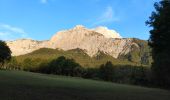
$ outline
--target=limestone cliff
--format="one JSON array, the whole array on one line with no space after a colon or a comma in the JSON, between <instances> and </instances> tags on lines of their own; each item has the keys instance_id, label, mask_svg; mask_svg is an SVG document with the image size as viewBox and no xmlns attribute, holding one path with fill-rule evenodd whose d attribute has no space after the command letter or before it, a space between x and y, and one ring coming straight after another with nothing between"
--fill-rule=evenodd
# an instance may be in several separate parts
<instances>
[{"instance_id":1,"label":"limestone cliff","mask_svg":"<svg viewBox=\"0 0 170 100\"><path fill-rule=\"evenodd\" d=\"M50 48L48 44L50 43L47 41L39 41L28 39L19 39L21 40L9 41L6 42L10 49L11 49L12 53L13 56L17 56L26 54L31 52L35 50L37 50L41 48Z\"/></svg>"},{"instance_id":2,"label":"limestone cliff","mask_svg":"<svg viewBox=\"0 0 170 100\"><path fill-rule=\"evenodd\" d=\"M90 56L94 56L100 51L109 55L110 55L115 58L118 58L119 55L126 54L130 52L132 44L133 45L139 46L131 40L133 40L134 39L126 38L121 38L120 34L113 30L109 30L108 28L104 27L99 27L95 29L88 29L83 26L79 25L75 27L73 29L61 31L57 32L50 40L44 41L38 41L27 39L18 40L12 41L7 41L7 44L10 48L12 52L12 55L15 56L26 54L38 49L43 48L53 48L53 49L57 48L65 50L69 50L79 48L83 50Z\"/></svg>"}]
</instances>

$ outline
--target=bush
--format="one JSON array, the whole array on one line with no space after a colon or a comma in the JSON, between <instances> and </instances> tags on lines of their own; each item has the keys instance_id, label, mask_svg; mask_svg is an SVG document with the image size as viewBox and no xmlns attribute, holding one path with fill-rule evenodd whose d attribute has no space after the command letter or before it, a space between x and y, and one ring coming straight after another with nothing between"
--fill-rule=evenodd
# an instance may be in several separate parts
<instances>
[{"instance_id":1,"label":"bush","mask_svg":"<svg viewBox=\"0 0 170 100\"><path fill-rule=\"evenodd\" d=\"M10 61L6 61L4 64L5 69L14 70L20 70L21 69L20 66L19 62L17 61L15 57L12 57Z\"/></svg>"},{"instance_id":2,"label":"bush","mask_svg":"<svg viewBox=\"0 0 170 100\"><path fill-rule=\"evenodd\" d=\"M115 76L113 81L119 83L133 84L138 85L146 85L144 86L148 85L146 86L150 85L151 77L151 72L150 68L142 66L132 66L129 65L125 66L115 66L115 70L114 73L115 71Z\"/></svg>"},{"instance_id":3,"label":"bush","mask_svg":"<svg viewBox=\"0 0 170 100\"><path fill-rule=\"evenodd\" d=\"M100 79L99 76L99 68L86 68L85 70L84 68L84 73L82 75L83 78L96 79Z\"/></svg>"},{"instance_id":4,"label":"bush","mask_svg":"<svg viewBox=\"0 0 170 100\"><path fill-rule=\"evenodd\" d=\"M65 75L68 76L81 76L82 72L83 72L83 68L77 63L72 59L67 59L63 56L62 56L58 58L54 60L53 60L47 65L46 66L41 68L40 71L41 73L41 71L49 74Z\"/></svg>"}]
</instances>

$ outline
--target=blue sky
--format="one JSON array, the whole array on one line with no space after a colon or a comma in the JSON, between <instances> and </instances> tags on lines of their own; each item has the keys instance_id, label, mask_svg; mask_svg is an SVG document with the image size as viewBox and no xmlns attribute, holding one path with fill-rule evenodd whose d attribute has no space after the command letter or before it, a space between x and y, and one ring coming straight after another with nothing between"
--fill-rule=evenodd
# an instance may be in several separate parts
<instances>
[{"instance_id":1,"label":"blue sky","mask_svg":"<svg viewBox=\"0 0 170 100\"><path fill-rule=\"evenodd\" d=\"M30 38L38 40L45 40L49 39L58 31L72 28L76 25L83 25L89 28L93 28L99 26L106 26L110 29L113 29L120 33L122 37L133 37L142 39L147 40L149 37L149 27L145 25L145 22L151 14L154 9L153 4L160 0L0 0L0 39L5 40L13 40L21 38Z\"/></svg>"}]
</instances>

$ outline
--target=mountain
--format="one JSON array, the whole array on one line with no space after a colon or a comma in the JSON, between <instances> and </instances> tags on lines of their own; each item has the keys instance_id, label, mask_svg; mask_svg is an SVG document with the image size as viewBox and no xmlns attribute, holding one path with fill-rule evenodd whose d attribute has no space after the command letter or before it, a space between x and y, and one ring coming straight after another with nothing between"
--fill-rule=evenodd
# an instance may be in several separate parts
<instances>
[{"instance_id":1,"label":"mountain","mask_svg":"<svg viewBox=\"0 0 170 100\"><path fill-rule=\"evenodd\" d=\"M64 31L61 31L54 35L49 42L53 48L59 48L63 50L69 50L79 48L86 51L87 54L92 57L100 51L112 56L112 57L116 58L120 55L118 54L126 54L130 51L129 48L125 48L131 46L132 39L121 39L120 36L116 37L117 33L116 35L113 31L112 35L114 36L115 34L115 38L111 38L113 37L110 35L110 38L108 34L111 34L110 31L107 29L103 28L102 33L100 33L90 29L88 29L83 26L78 25L72 29ZM104 31L105 29L105 33ZM104 34L106 35L103 35Z\"/></svg>"},{"instance_id":2,"label":"mountain","mask_svg":"<svg viewBox=\"0 0 170 100\"><path fill-rule=\"evenodd\" d=\"M43 41L39 41L27 39L24 39L12 41L7 41L7 45L10 47L13 56L18 56L27 54L42 48L56 49L65 51L74 50L80 49L81 50L91 58L96 57L99 53L102 54L109 56L115 59L127 60L128 61L140 64L149 64L150 62L150 53L149 55L150 50L148 44L147 46L147 41L131 38L122 38L119 33L113 30L111 30L106 27L98 27L94 29L88 29L82 25L78 25L72 29L60 31L55 34L54 35L50 40Z\"/></svg>"}]
</instances>

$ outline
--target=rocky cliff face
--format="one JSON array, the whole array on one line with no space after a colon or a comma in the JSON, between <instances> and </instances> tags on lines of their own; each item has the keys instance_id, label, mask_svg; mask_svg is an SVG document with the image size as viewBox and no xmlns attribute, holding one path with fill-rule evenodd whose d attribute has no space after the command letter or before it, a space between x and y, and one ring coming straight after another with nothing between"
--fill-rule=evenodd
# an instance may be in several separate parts
<instances>
[{"instance_id":1,"label":"rocky cliff face","mask_svg":"<svg viewBox=\"0 0 170 100\"><path fill-rule=\"evenodd\" d=\"M55 34L50 40L46 41L38 41L27 39L18 40L14 41L7 41L7 44L10 48L12 52L12 55L15 56L26 54L38 49L43 48L57 48L65 50L69 50L79 48L83 50L90 56L94 56L100 51L112 56L112 57L117 58L118 58L118 56L123 54L125 55L130 52L132 44L133 45L137 46L139 45L132 41L133 39L128 38L124 39L115 31L113 30L109 30L108 28L104 27L99 27L95 29L88 29L83 26L79 25L72 29L63 31L61 31Z\"/></svg>"},{"instance_id":2,"label":"rocky cliff face","mask_svg":"<svg viewBox=\"0 0 170 100\"><path fill-rule=\"evenodd\" d=\"M21 40L9 41L6 42L10 49L11 49L12 53L13 56L17 56L26 54L39 49L42 48L51 48L48 46L49 42L47 41L39 41L28 39L19 39Z\"/></svg>"}]
</instances>

